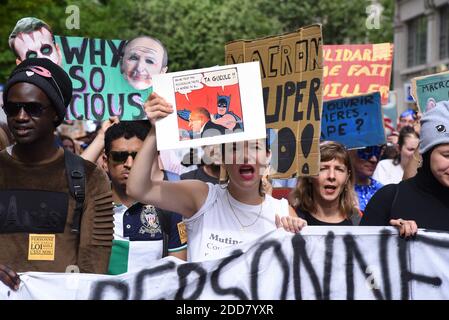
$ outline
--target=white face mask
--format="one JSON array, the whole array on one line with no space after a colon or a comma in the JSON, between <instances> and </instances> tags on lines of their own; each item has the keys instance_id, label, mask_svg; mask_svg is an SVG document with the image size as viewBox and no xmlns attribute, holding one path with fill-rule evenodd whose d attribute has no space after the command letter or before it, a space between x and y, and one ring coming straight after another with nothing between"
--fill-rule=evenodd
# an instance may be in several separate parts
<instances>
[{"instance_id":1,"label":"white face mask","mask_svg":"<svg viewBox=\"0 0 449 320\"><path fill-rule=\"evenodd\" d=\"M52 35L45 27L30 33L19 33L16 38L14 42L14 47L17 53L22 61L28 58L47 58L59 65L63 64L59 49L53 42Z\"/></svg>"}]
</instances>

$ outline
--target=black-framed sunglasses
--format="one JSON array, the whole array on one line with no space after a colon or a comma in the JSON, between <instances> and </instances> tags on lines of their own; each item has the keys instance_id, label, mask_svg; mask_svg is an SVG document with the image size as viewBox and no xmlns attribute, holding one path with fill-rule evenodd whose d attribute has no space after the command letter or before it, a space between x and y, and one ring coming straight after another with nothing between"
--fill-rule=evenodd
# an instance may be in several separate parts
<instances>
[{"instance_id":1,"label":"black-framed sunglasses","mask_svg":"<svg viewBox=\"0 0 449 320\"><path fill-rule=\"evenodd\" d=\"M137 154L137 152L118 151L110 151L110 156L113 162L120 163L125 163L127 160L130 155L133 159L134 160Z\"/></svg>"},{"instance_id":2,"label":"black-framed sunglasses","mask_svg":"<svg viewBox=\"0 0 449 320\"><path fill-rule=\"evenodd\" d=\"M37 102L11 102L9 101L3 106L5 114L9 117L13 117L17 116L22 108L23 108L26 113L31 117L40 117L45 109L48 108Z\"/></svg>"},{"instance_id":3,"label":"black-framed sunglasses","mask_svg":"<svg viewBox=\"0 0 449 320\"><path fill-rule=\"evenodd\" d=\"M364 160L368 160L372 158L373 156L377 158L379 160L381 152L382 152L382 147L380 146L370 146L362 149L358 149L357 152L358 157Z\"/></svg>"}]
</instances>

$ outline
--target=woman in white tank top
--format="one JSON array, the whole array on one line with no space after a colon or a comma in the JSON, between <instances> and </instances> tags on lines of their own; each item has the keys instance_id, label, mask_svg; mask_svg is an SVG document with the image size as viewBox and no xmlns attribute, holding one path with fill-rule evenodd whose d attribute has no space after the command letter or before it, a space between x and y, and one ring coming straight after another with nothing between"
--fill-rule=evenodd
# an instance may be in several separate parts
<instances>
[{"instance_id":1,"label":"woman in white tank top","mask_svg":"<svg viewBox=\"0 0 449 320\"><path fill-rule=\"evenodd\" d=\"M225 184L215 185L196 180L186 180L174 182L164 181L151 181L151 164L156 157L155 121L168 115L173 112L172 106L154 92L144 105L148 119L152 122L152 128L134 162L127 185L127 192L138 201L145 203L151 203L157 207L183 215L187 227L189 244L188 251L188 261L199 261L211 258L219 258L222 249L241 243L252 241L271 231L281 227L290 232L299 232L306 224L305 220L298 217L293 209L288 205L287 200L277 200L261 192L261 177L269 161L269 152L265 147L265 140L256 141L234 144L232 149L227 148L226 152L232 152L233 164L225 164L221 166L221 175L220 179ZM243 152L243 164L235 164L237 155L241 156Z\"/></svg>"}]
</instances>

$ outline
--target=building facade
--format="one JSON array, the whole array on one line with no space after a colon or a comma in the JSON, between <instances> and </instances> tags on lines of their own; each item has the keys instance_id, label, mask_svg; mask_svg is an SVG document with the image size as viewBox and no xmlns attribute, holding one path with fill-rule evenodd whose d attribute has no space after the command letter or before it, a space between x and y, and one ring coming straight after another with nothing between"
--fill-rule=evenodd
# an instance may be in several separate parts
<instances>
[{"instance_id":1,"label":"building facade","mask_svg":"<svg viewBox=\"0 0 449 320\"><path fill-rule=\"evenodd\" d=\"M394 35L394 50L393 83L394 89L397 93L397 104L399 113L409 108L414 107L414 103L406 102L407 95L407 88L410 83L411 78L440 72L447 71L449 66L449 0L395 0Z\"/></svg>"}]
</instances>

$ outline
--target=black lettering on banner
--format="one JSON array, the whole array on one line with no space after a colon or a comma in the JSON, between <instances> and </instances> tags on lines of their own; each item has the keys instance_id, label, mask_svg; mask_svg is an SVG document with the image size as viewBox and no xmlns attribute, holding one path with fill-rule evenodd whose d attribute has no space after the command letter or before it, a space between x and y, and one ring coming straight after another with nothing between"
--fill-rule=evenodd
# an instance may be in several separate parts
<instances>
[{"instance_id":1,"label":"black lettering on banner","mask_svg":"<svg viewBox=\"0 0 449 320\"><path fill-rule=\"evenodd\" d=\"M85 93L83 94L84 98L84 114L86 119L91 119L92 115L91 108L91 102L89 100L89 93Z\"/></svg>"},{"instance_id":2,"label":"black lettering on banner","mask_svg":"<svg viewBox=\"0 0 449 320\"><path fill-rule=\"evenodd\" d=\"M114 97L116 97L116 95L112 94L107 94L108 107L109 115L112 116L118 116L120 120L121 119L123 115L124 109L124 93L123 95L122 93L118 95L118 104L116 107L114 104Z\"/></svg>"},{"instance_id":3,"label":"black lettering on banner","mask_svg":"<svg viewBox=\"0 0 449 320\"><path fill-rule=\"evenodd\" d=\"M294 82L293 81L289 81L285 83L284 88L283 100L283 104L282 121L285 121L286 117L286 112L287 108L288 100L289 97L294 95L296 91L296 87Z\"/></svg>"},{"instance_id":4,"label":"black lettering on banner","mask_svg":"<svg viewBox=\"0 0 449 320\"><path fill-rule=\"evenodd\" d=\"M359 132L360 134L361 127L364 123L364 120L362 118L358 118L358 120L357 118L355 122L356 124L356 128L357 132Z\"/></svg>"},{"instance_id":5,"label":"black lettering on banner","mask_svg":"<svg viewBox=\"0 0 449 320\"><path fill-rule=\"evenodd\" d=\"M295 98L294 117L294 121L298 121L303 120L303 111L299 111L300 107L300 102L301 104L303 100L303 96L302 89L305 89L307 86L307 81L303 80L305 81L297 82L296 94Z\"/></svg>"},{"instance_id":6,"label":"black lettering on banner","mask_svg":"<svg viewBox=\"0 0 449 320\"><path fill-rule=\"evenodd\" d=\"M364 97L365 101L364 105L365 103L365 105L368 104L373 104L374 102L374 95L371 95Z\"/></svg>"},{"instance_id":7,"label":"black lettering on banner","mask_svg":"<svg viewBox=\"0 0 449 320\"><path fill-rule=\"evenodd\" d=\"M69 72L70 77L72 78L73 90L74 91L84 92L86 89L87 84L85 78L77 74L78 72L79 71L82 75L83 71L83 67L81 66L76 65L70 67ZM80 86L79 87L75 87L74 82L76 80L80 82Z\"/></svg>"},{"instance_id":8,"label":"black lettering on banner","mask_svg":"<svg viewBox=\"0 0 449 320\"><path fill-rule=\"evenodd\" d=\"M129 106L135 107L139 112L139 113L135 115L133 112L132 117L133 120L138 120L143 118L145 112L144 112L143 108L140 103L134 100L134 97L141 97L140 93L135 93L128 95L128 102Z\"/></svg>"},{"instance_id":9,"label":"black lettering on banner","mask_svg":"<svg viewBox=\"0 0 449 320\"><path fill-rule=\"evenodd\" d=\"M206 282L207 272L199 264L193 263L185 263L178 267L177 271L179 278L179 288L175 296L175 300L193 300L198 299L202 292L204 288ZM190 297L184 299L184 292L188 284L187 279L188 275L193 272L197 272L198 276L195 280L189 283L196 283L197 287Z\"/></svg>"},{"instance_id":10,"label":"black lettering on banner","mask_svg":"<svg viewBox=\"0 0 449 320\"><path fill-rule=\"evenodd\" d=\"M304 157L306 160L311 150L314 134L314 126L310 123L308 123L303 130L301 136L301 148L303 152ZM304 163L304 164L301 170L303 174L309 174L309 168L308 163Z\"/></svg>"},{"instance_id":11,"label":"black lettering on banner","mask_svg":"<svg viewBox=\"0 0 449 320\"><path fill-rule=\"evenodd\" d=\"M107 40L107 42L111 50L113 57L112 55L111 63L111 67L116 67L120 61L121 59L123 48L125 46L126 42L125 40L122 40L120 43L118 48L117 48L112 40Z\"/></svg>"},{"instance_id":12,"label":"black lettering on banner","mask_svg":"<svg viewBox=\"0 0 449 320\"><path fill-rule=\"evenodd\" d=\"M275 163L273 167L278 171L276 172L284 173L288 171L296 157L296 139L295 135L292 130L288 127L284 127L278 131L277 138L276 136L278 149L277 150L277 163Z\"/></svg>"},{"instance_id":13,"label":"black lettering on banner","mask_svg":"<svg viewBox=\"0 0 449 320\"><path fill-rule=\"evenodd\" d=\"M88 40L87 38L83 38L80 49L79 47L75 47L71 48L69 47L67 37L63 36L60 37L61 43L61 44L64 56L67 64L74 64L73 60L76 56L77 64L82 64L84 63Z\"/></svg>"},{"instance_id":14,"label":"black lettering on banner","mask_svg":"<svg viewBox=\"0 0 449 320\"><path fill-rule=\"evenodd\" d=\"M281 85L277 85L276 90L276 98L275 109L273 114L268 114L268 104L270 91L270 87L264 87L263 90L264 106L265 112L265 116L266 124L268 124L278 122L281 104L282 92L283 86Z\"/></svg>"},{"instance_id":15,"label":"black lettering on banner","mask_svg":"<svg viewBox=\"0 0 449 320\"><path fill-rule=\"evenodd\" d=\"M292 64L290 60L291 50L290 46L286 45L284 45L283 47L282 45L281 64L281 74L282 76L293 73L293 69Z\"/></svg>"},{"instance_id":16,"label":"black lettering on banner","mask_svg":"<svg viewBox=\"0 0 449 320\"><path fill-rule=\"evenodd\" d=\"M129 296L129 288L126 282L120 282L111 280L107 280L105 281L100 281L95 283L93 291L90 300L102 300L103 298L103 294L106 292L110 291L112 289L116 291L121 294L121 296L120 300L127 300Z\"/></svg>"},{"instance_id":17,"label":"black lettering on banner","mask_svg":"<svg viewBox=\"0 0 449 320\"><path fill-rule=\"evenodd\" d=\"M143 270L138 273L135 280L135 287L134 300L141 300L143 296L143 284L145 279L152 276L156 274L162 273L173 270L176 266L175 262L171 262L166 263L166 264L149 269Z\"/></svg>"},{"instance_id":18,"label":"black lettering on banner","mask_svg":"<svg viewBox=\"0 0 449 320\"><path fill-rule=\"evenodd\" d=\"M94 92L99 93L103 90L105 83L105 76L103 72L102 68L98 67L93 67L90 73L90 86ZM98 86L97 88L94 81L96 74L99 74L101 79L99 88Z\"/></svg>"},{"instance_id":19,"label":"black lettering on banner","mask_svg":"<svg viewBox=\"0 0 449 320\"><path fill-rule=\"evenodd\" d=\"M274 62L275 56L279 54L280 49L278 45L275 46L272 46L268 48L269 64L269 73L268 77L276 77L278 74L278 70L279 69L275 68L272 67L278 64Z\"/></svg>"},{"instance_id":20,"label":"black lettering on banner","mask_svg":"<svg viewBox=\"0 0 449 320\"><path fill-rule=\"evenodd\" d=\"M307 40L301 40L297 42L295 47L296 51L296 55L294 55L298 58L298 62L294 65L296 65L295 69L295 73L298 73L307 71L308 66L309 52L309 41Z\"/></svg>"},{"instance_id":21,"label":"black lettering on banner","mask_svg":"<svg viewBox=\"0 0 449 320\"><path fill-rule=\"evenodd\" d=\"M81 99L82 99L82 95L75 93L74 93L72 97L72 99L69 106L70 111L73 116L76 120L83 120L84 117L77 112L75 108L76 106L76 100Z\"/></svg>"},{"instance_id":22,"label":"black lettering on banner","mask_svg":"<svg viewBox=\"0 0 449 320\"><path fill-rule=\"evenodd\" d=\"M89 39L89 43L90 63L92 65L98 65L95 58L96 56L100 56L101 65L106 67L106 54L105 45L106 41L103 39ZM100 48L96 49L96 43L98 42L100 46Z\"/></svg>"},{"instance_id":23,"label":"black lettering on banner","mask_svg":"<svg viewBox=\"0 0 449 320\"><path fill-rule=\"evenodd\" d=\"M219 283L219 277L222 270L225 267L234 260L239 258L243 255L243 251L239 250L234 250L231 255L227 257L222 260L217 268L212 272L210 280L211 280L211 284L212 288L217 294L222 295L233 295L237 297L241 300L248 300L248 298L244 292L244 291L239 288L235 287L227 288L222 288Z\"/></svg>"},{"instance_id":24,"label":"black lettering on banner","mask_svg":"<svg viewBox=\"0 0 449 320\"><path fill-rule=\"evenodd\" d=\"M314 114L314 119L317 121L321 119L319 110L319 106L318 99L316 94L320 87L321 82L319 78L313 78L310 83L309 92L309 97L307 115L307 120L311 120L311 113L313 108Z\"/></svg>"},{"instance_id":25,"label":"black lettering on banner","mask_svg":"<svg viewBox=\"0 0 449 320\"><path fill-rule=\"evenodd\" d=\"M105 111L105 104L104 99L102 95L98 93L96 93L91 96L91 110L93 117L94 115L95 120L102 121ZM101 102L100 103L100 108L98 112L98 106L96 102L97 101Z\"/></svg>"},{"instance_id":26,"label":"black lettering on banner","mask_svg":"<svg viewBox=\"0 0 449 320\"><path fill-rule=\"evenodd\" d=\"M354 300L354 260L356 260L361 270L364 275L365 279L367 278L366 273L368 266L355 241L352 235L345 235L343 238L346 250L346 276L347 296L347 300ZM373 287L372 290L374 297L378 300L384 300L381 291L377 288ZM372 277L372 275L369 276Z\"/></svg>"},{"instance_id":27,"label":"black lettering on banner","mask_svg":"<svg viewBox=\"0 0 449 320\"><path fill-rule=\"evenodd\" d=\"M437 277L433 277L420 274L412 273L409 269L408 263L409 259L408 241L405 240L397 236L398 240L399 251L398 249L400 267L401 275L401 299L406 300L410 298L409 282L413 281L417 281L434 286L441 286L442 282L441 278ZM449 248L449 243L442 241L435 240L422 236L417 235L415 240L420 241L433 246L439 246L445 248Z\"/></svg>"},{"instance_id":28,"label":"black lettering on banner","mask_svg":"<svg viewBox=\"0 0 449 320\"><path fill-rule=\"evenodd\" d=\"M321 67L318 62L319 60L319 50L321 42L321 38L314 38L312 39L311 40L311 44L312 43L314 47L314 51L311 51L314 53L312 57L313 62L311 67L309 71L312 71L318 68L322 68Z\"/></svg>"},{"instance_id":29,"label":"black lettering on banner","mask_svg":"<svg viewBox=\"0 0 449 320\"><path fill-rule=\"evenodd\" d=\"M236 60L233 54L228 54L227 56L227 60L226 64L236 64L245 62L243 60L243 56L241 53L237 58Z\"/></svg>"},{"instance_id":30,"label":"black lettering on banner","mask_svg":"<svg viewBox=\"0 0 449 320\"><path fill-rule=\"evenodd\" d=\"M250 281L251 285L251 290L252 300L258 300L258 280L259 266L261 258L263 253L270 249L273 249L274 254L281 266L283 273L282 291L279 299L284 300L288 297L287 296L290 270L288 262L284 254L281 249L281 243L273 240L264 242L259 246L254 255L253 259L251 263L251 271L250 273L251 277Z\"/></svg>"},{"instance_id":31,"label":"black lettering on banner","mask_svg":"<svg viewBox=\"0 0 449 320\"><path fill-rule=\"evenodd\" d=\"M323 299L326 300L330 300L330 286L332 271L333 250L333 246L335 238L334 232L330 231L329 231L326 236L325 241L325 254L323 284Z\"/></svg>"},{"instance_id":32,"label":"black lettering on banner","mask_svg":"<svg viewBox=\"0 0 449 320\"><path fill-rule=\"evenodd\" d=\"M318 300L322 300L323 296L320 284L315 270L307 254L306 245L304 238L300 234L296 234L292 239L293 254L293 272L294 292L296 300L302 300L301 279L301 269L300 267L301 261L304 266L307 273L311 281L315 294L315 298ZM326 251L328 250L327 246L331 240L326 239ZM325 279L330 281L330 275L327 279L325 275ZM326 263L328 258L326 255ZM330 251L333 249L329 249Z\"/></svg>"},{"instance_id":33,"label":"black lettering on banner","mask_svg":"<svg viewBox=\"0 0 449 320\"><path fill-rule=\"evenodd\" d=\"M388 265L388 243L391 236L391 232L386 229L381 231L379 242L380 249L379 256L381 267L383 278L383 286L386 300L392 300L391 285Z\"/></svg>"}]
</instances>

